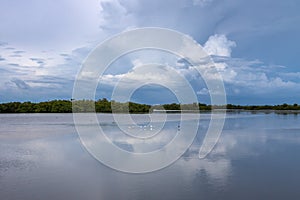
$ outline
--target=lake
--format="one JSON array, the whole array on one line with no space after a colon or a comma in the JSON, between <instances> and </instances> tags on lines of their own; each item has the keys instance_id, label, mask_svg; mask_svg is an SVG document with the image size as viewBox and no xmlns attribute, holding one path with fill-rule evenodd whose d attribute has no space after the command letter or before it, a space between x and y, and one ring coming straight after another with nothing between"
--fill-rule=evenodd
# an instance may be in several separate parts
<instances>
[{"instance_id":1,"label":"lake","mask_svg":"<svg viewBox=\"0 0 300 200\"><path fill-rule=\"evenodd\" d=\"M142 174L132 174L120 172L110 168L95 159L87 151L82 145L74 125L72 114L0 114L0 199L6 200L13 199L31 200L36 199L50 200L81 199L95 200L104 199L142 199L146 200L151 199L220 199L227 200L241 199L245 200L270 199L300 199L300 115L292 114L285 115L272 113L267 114L243 112L227 114L223 131L218 143L206 158L199 160L198 151L203 139L203 134L208 126L210 114L203 114L204 118L200 121L198 134L194 142L186 153L172 165L158 171ZM116 124L111 123L111 114L98 114L105 131L112 140L116 140L120 132ZM168 136L174 136L174 130L178 129L176 120L165 125ZM117 145L130 151L134 151L131 146L122 140L118 140ZM160 144L156 143L156 146L149 146L139 151L159 148ZM135 115L139 118L144 115ZM172 118L175 114L169 114Z\"/></svg>"}]
</instances>

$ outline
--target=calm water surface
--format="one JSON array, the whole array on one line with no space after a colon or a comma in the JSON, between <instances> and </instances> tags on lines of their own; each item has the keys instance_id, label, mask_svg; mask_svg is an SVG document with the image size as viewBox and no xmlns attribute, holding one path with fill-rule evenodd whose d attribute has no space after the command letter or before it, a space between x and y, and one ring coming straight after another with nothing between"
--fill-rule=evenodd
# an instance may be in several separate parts
<instances>
[{"instance_id":1,"label":"calm water surface","mask_svg":"<svg viewBox=\"0 0 300 200\"><path fill-rule=\"evenodd\" d=\"M220 140L211 153L204 159L198 159L198 151L209 121L205 119L209 114L204 115L204 119L200 123L198 135L190 149L177 161L173 165L158 171L146 174L127 174L110 169L97 161L82 146L75 129L71 114L0 114L0 200L16 199L29 200L38 199L49 200L70 199L74 200L81 199L93 200L112 199L199 199L244 199L274 199L300 199L300 115L257 114L241 113L239 114L228 114ZM121 139L116 139L118 134L118 128L111 120L111 115L107 114L98 115L106 132L120 147L132 150L130 144ZM175 121L166 125L166 130L171 136L177 128Z\"/></svg>"}]
</instances>

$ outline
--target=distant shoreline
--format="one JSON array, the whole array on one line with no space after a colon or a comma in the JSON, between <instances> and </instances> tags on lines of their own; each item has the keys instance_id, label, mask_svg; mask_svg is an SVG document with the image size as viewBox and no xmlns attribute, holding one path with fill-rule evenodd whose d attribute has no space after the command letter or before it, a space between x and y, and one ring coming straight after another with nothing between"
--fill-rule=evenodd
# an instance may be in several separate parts
<instances>
[{"instance_id":1,"label":"distant shoreline","mask_svg":"<svg viewBox=\"0 0 300 200\"><path fill-rule=\"evenodd\" d=\"M202 103L184 104L173 103L169 104L155 105L150 105L131 102L119 103L121 102L110 101L104 98L96 101L90 100L55 100L43 102L36 103L28 102L20 102L0 103L0 113L61 113L84 112L111 113L127 113L140 114L159 111L167 110L167 112L171 112L176 113L183 111L184 112L194 112L198 110L201 112L211 112L212 108L214 111L221 110L226 110L226 112L265 112L263 113L273 112L281 114L290 113L300 113L300 105L296 104L290 105L285 103L280 105L245 105L247 106L229 104L225 105L219 105L213 106Z\"/></svg>"},{"instance_id":2,"label":"distant shoreline","mask_svg":"<svg viewBox=\"0 0 300 200\"><path fill-rule=\"evenodd\" d=\"M244 112L259 113L266 113L266 114L270 113L285 114L300 114L300 110L252 110L236 109L227 109L226 111L227 113L234 112Z\"/></svg>"}]
</instances>

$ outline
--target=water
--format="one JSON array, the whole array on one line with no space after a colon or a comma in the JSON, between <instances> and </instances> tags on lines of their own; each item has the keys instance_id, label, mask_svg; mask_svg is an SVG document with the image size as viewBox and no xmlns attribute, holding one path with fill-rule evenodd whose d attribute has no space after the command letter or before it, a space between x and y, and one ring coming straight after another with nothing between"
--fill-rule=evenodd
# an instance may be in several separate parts
<instances>
[{"instance_id":1,"label":"water","mask_svg":"<svg viewBox=\"0 0 300 200\"><path fill-rule=\"evenodd\" d=\"M110 169L93 158L82 146L74 127L71 114L0 114L0 199L20 199L25 200L42 199L46 200L61 199L90 199L146 199L231 199L300 199L300 155L300 115L257 114L241 113L239 114L228 114L222 135L212 152L204 159L198 159L198 149L202 140L201 130L205 130L208 122L205 117L200 124L200 132L190 149L177 161L172 165L166 168L155 172L144 174L127 174ZM107 114L98 115L98 117L105 120L100 121L105 125L105 130L113 135L118 134L116 126L111 120L111 115ZM117 142L120 147L130 149L130 145L124 143ZM168 129L172 135L172 122ZM117 138L111 136L111 140Z\"/></svg>"}]
</instances>

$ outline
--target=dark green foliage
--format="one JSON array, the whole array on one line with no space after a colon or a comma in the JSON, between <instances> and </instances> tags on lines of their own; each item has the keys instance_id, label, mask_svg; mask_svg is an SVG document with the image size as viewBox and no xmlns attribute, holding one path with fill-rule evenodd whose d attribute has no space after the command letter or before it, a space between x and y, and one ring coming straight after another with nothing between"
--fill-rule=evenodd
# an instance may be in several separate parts
<instances>
[{"instance_id":1,"label":"dark green foliage","mask_svg":"<svg viewBox=\"0 0 300 200\"><path fill-rule=\"evenodd\" d=\"M56 101L51 101L51 105L50 110L51 113L67 113L72 112L72 105L70 101L62 100L54 100Z\"/></svg>"},{"instance_id":2,"label":"dark green foliage","mask_svg":"<svg viewBox=\"0 0 300 200\"><path fill-rule=\"evenodd\" d=\"M165 110L180 110L180 104L173 103L171 104L164 104L163 106Z\"/></svg>"},{"instance_id":3,"label":"dark green foliage","mask_svg":"<svg viewBox=\"0 0 300 200\"><path fill-rule=\"evenodd\" d=\"M79 100L75 101L63 100L56 100L45 102L36 103L28 102L22 102L24 103L16 102L4 103L0 104L0 113L62 113L81 112L94 112L111 113L114 107L114 112L118 112L122 113L126 112L135 113L145 113L149 112L151 106L150 105L134 103L133 102L121 103L113 101L109 101L104 98L97 101L87 100Z\"/></svg>"},{"instance_id":4,"label":"dark green foliage","mask_svg":"<svg viewBox=\"0 0 300 200\"><path fill-rule=\"evenodd\" d=\"M0 113L62 113L81 112L93 112L110 113L114 112L125 113L127 112L132 113L147 113L153 109L162 110L162 109L169 110L179 111L180 110L197 110L197 105L200 111L208 111L212 109L212 106L201 103L187 104L183 104L181 105L176 103L152 106L144 104L140 104L132 102L121 103L113 101L109 101L104 98L97 101L87 100L56 100L38 103L26 102L21 103L17 102L4 103L0 104ZM285 103L280 105L264 105L260 106L256 105L250 105L244 106L238 105L228 104L224 106L213 106L214 109L224 109L226 106L228 110L254 110L252 111L261 110L300 110L300 105L296 104L290 105Z\"/></svg>"},{"instance_id":5,"label":"dark green foliage","mask_svg":"<svg viewBox=\"0 0 300 200\"><path fill-rule=\"evenodd\" d=\"M151 107L150 105L142 104L135 103L131 102L129 102L129 112L132 113L148 113Z\"/></svg>"},{"instance_id":6,"label":"dark green foliage","mask_svg":"<svg viewBox=\"0 0 300 200\"><path fill-rule=\"evenodd\" d=\"M78 101L72 101L73 111L74 112L95 112L96 107L95 106L95 102L91 100L80 100ZM71 107L71 111L72 113L72 109Z\"/></svg>"},{"instance_id":7,"label":"dark green foliage","mask_svg":"<svg viewBox=\"0 0 300 200\"><path fill-rule=\"evenodd\" d=\"M300 106L299 105L295 103L296 104L291 105L284 103L285 104L277 105L250 105L245 106L237 105L227 104L227 109L235 109L252 110L300 110Z\"/></svg>"},{"instance_id":8,"label":"dark green foliage","mask_svg":"<svg viewBox=\"0 0 300 200\"><path fill-rule=\"evenodd\" d=\"M105 98L104 98L102 99L101 99L95 102L95 108L96 112L111 113L112 111L111 106L111 102L109 101Z\"/></svg>"},{"instance_id":9,"label":"dark green foliage","mask_svg":"<svg viewBox=\"0 0 300 200\"><path fill-rule=\"evenodd\" d=\"M0 104L0 113L68 113L72 112L72 103L71 101L63 100L55 100L53 101L43 102L37 103L27 102L19 103L21 102L16 102L4 103Z\"/></svg>"},{"instance_id":10,"label":"dark green foliage","mask_svg":"<svg viewBox=\"0 0 300 200\"><path fill-rule=\"evenodd\" d=\"M198 104L199 106L200 111L208 111L212 109L212 106L210 105L202 104L200 103Z\"/></svg>"}]
</instances>

